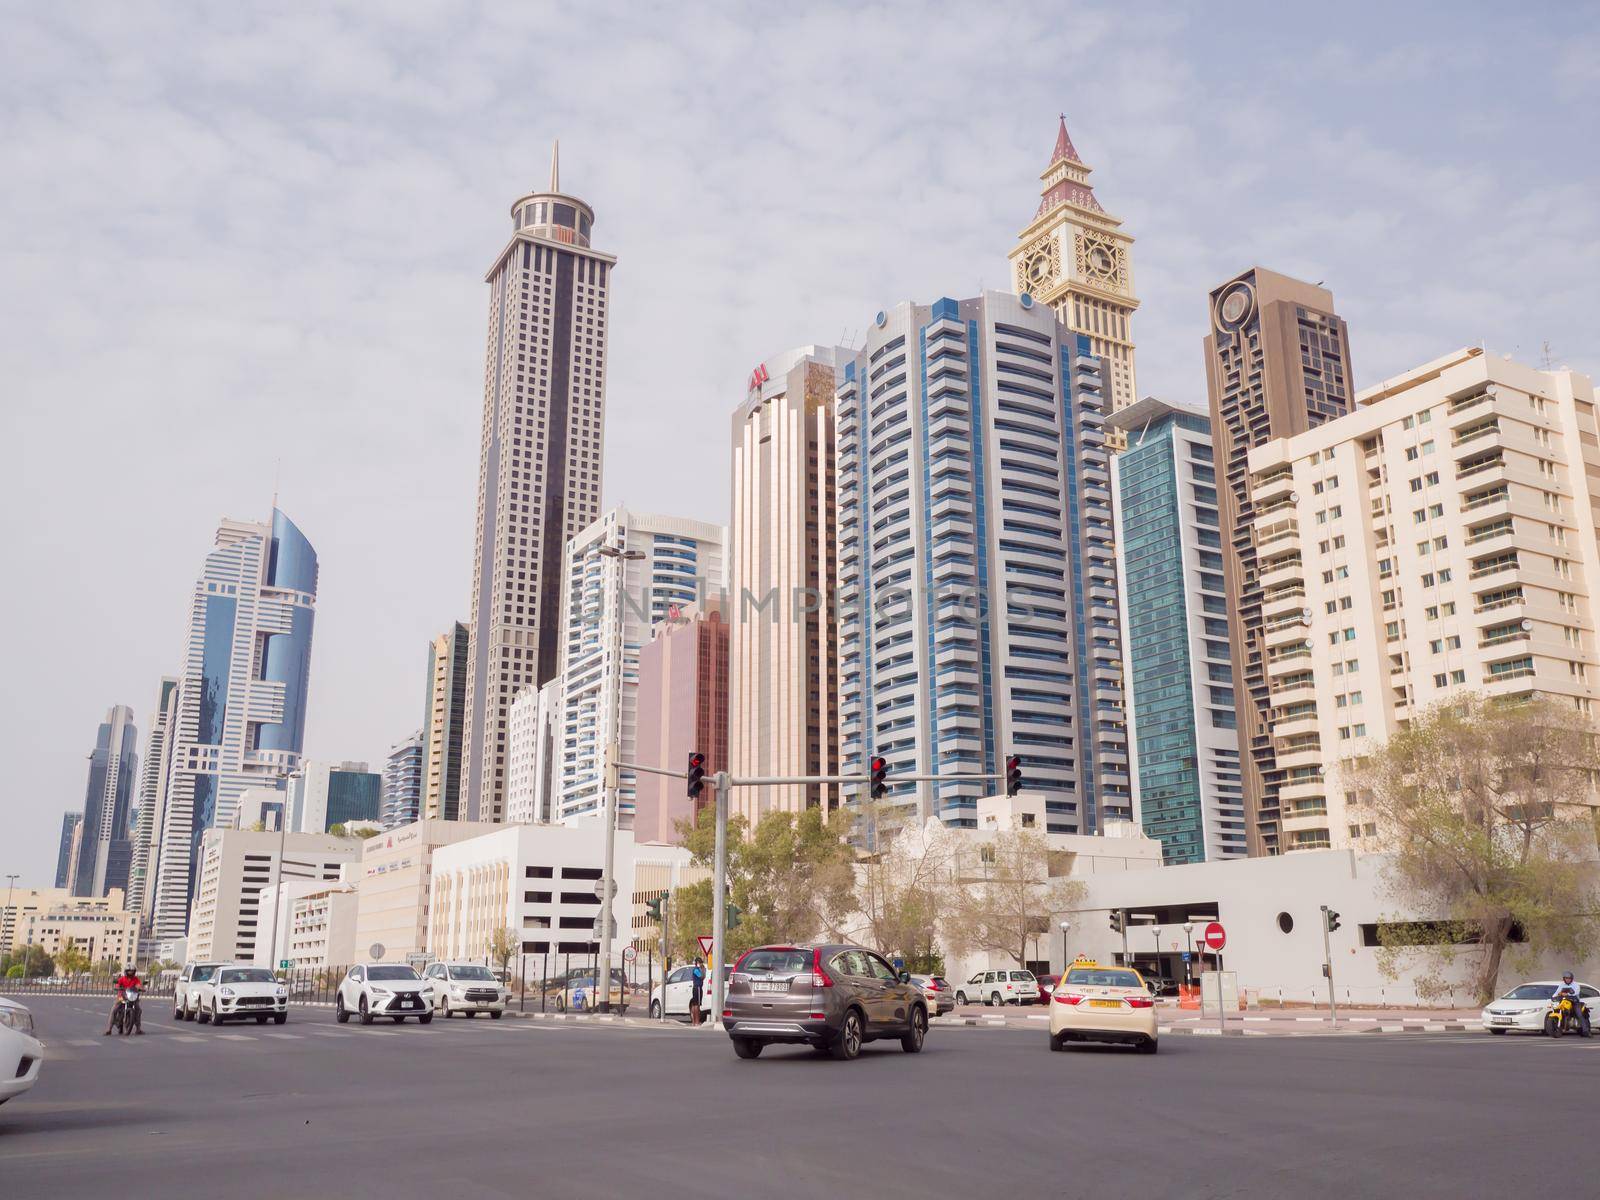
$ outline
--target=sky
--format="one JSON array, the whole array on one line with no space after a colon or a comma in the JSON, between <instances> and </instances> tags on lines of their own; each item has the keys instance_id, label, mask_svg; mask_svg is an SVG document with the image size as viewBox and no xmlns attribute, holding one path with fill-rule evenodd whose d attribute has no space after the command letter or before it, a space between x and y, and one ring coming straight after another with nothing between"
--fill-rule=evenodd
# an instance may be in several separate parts
<instances>
[{"instance_id":1,"label":"sky","mask_svg":"<svg viewBox=\"0 0 1600 1200\"><path fill-rule=\"evenodd\" d=\"M1350 326L1357 383L1363 387L1464 345L1600 372L1600 166L1596 163L1600 10L1595 4L1093 4L293 4L35 4L0 0L0 447L0 609L8 672L0 697L0 872L29 887L52 884L61 813L82 806L88 750L110 705L132 705L143 737L162 676L180 665L189 595L220 517L265 520L275 491L322 560L305 753L374 763L421 724L427 638L468 614L489 268L511 234L510 204L548 179L551 140L561 139L562 186L596 208L595 247L615 254L603 503L726 521L731 414L760 361L797 344L857 341L877 309L1007 286L1006 252L1031 218L1061 112L1103 204L1132 233L1139 391L1203 405L1207 291L1255 263L1326 285Z\"/></svg>"}]
</instances>

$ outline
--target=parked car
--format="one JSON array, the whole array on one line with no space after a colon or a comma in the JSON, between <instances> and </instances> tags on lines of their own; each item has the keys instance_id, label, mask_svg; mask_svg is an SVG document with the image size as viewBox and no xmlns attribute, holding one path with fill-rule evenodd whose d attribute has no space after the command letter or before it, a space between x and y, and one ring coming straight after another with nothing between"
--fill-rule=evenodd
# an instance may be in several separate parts
<instances>
[{"instance_id":1,"label":"parked car","mask_svg":"<svg viewBox=\"0 0 1600 1200\"><path fill-rule=\"evenodd\" d=\"M657 985L651 992L649 1012L652 1019L659 1019L663 1016L689 1020L689 999L692 993L692 975L693 963L673 969L668 975L664 985ZM703 981L702 1014L710 1019L713 999L710 975ZM733 968L724 967L724 991Z\"/></svg>"},{"instance_id":2,"label":"parked car","mask_svg":"<svg viewBox=\"0 0 1600 1200\"><path fill-rule=\"evenodd\" d=\"M351 965L335 992L335 1015L338 1022L345 1023L355 1014L363 1025L370 1025L377 1016L392 1018L397 1024L414 1015L421 1024L432 1023L434 989L421 978L412 966L401 964L372 963Z\"/></svg>"},{"instance_id":3,"label":"parked car","mask_svg":"<svg viewBox=\"0 0 1600 1200\"><path fill-rule=\"evenodd\" d=\"M422 978L433 988L435 1009L438 1014L448 1018L459 1013L469 1018L486 1011L494 1020L504 1016L510 997L510 991L496 977L490 969L479 963L458 963L434 962L426 968Z\"/></svg>"},{"instance_id":4,"label":"parked car","mask_svg":"<svg viewBox=\"0 0 1600 1200\"><path fill-rule=\"evenodd\" d=\"M722 1020L739 1058L756 1059L768 1043L808 1044L841 1060L855 1059L864 1043L880 1039L897 1038L906 1053L921 1052L928 1027L928 1008L922 990L912 983L909 973L894 970L882 957L865 948L848 945L763 946L746 952L731 970Z\"/></svg>"},{"instance_id":5,"label":"parked car","mask_svg":"<svg viewBox=\"0 0 1600 1200\"><path fill-rule=\"evenodd\" d=\"M543 987L544 1005L561 1013L578 1007L579 995L581 991L583 1011L594 1009L596 988L594 971L589 968L576 968L545 980ZM630 994L622 967L613 967L611 974L612 1004L625 1011L628 1005Z\"/></svg>"},{"instance_id":6,"label":"parked car","mask_svg":"<svg viewBox=\"0 0 1600 1200\"><path fill-rule=\"evenodd\" d=\"M990 970L975 973L956 993L956 1004L979 1003L986 1005L1031 1004L1038 999L1038 984L1031 970Z\"/></svg>"},{"instance_id":7,"label":"parked car","mask_svg":"<svg viewBox=\"0 0 1600 1200\"><path fill-rule=\"evenodd\" d=\"M185 964L174 984L174 1020L194 1021L199 1012L198 995L200 986L209 981L217 970L226 964L219 962L202 961Z\"/></svg>"},{"instance_id":8,"label":"parked car","mask_svg":"<svg viewBox=\"0 0 1600 1200\"><path fill-rule=\"evenodd\" d=\"M220 1025L230 1019L246 1020L253 1017L258 1024L265 1024L269 1018L281 1025L287 1021L287 991L269 968L227 964L219 967L207 978L194 986L198 1023Z\"/></svg>"},{"instance_id":9,"label":"parked car","mask_svg":"<svg viewBox=\"0 0 1600 1200\"><path fill-rule=\"evenodd\" d=\"M1036 980L1039 992L1038 1002L1042 1004L1049 1004L1052 993L1061 976L1054 974L1036 975Z\"/></svg>"},{"instance_id":10,"label":"parked car","mask_svg":"<svg viewBox=\"0 0 1600 1200\"><path fill-rule=\"evenodd\" d=\"M1528 982L1517 986L1485 1007L1481 1014L1481 1027L1492 1033L1502 1035L1508 1031L1543 1033L1544 1019L1560 980ZM1600 1016L1600 989L1582 982L1578 984L1580 1001L1589 1012L1593 1021Z\"/></svg>"},{"instance_id":11,"label":"parked car","mask_svg":"<svg viewBox=\"0 0 1600 1200\"><path fill-rule=\"evenodd\" d=\"M39 1078L44 1052L43 1044L37 1039L31 1011L24 1006L0 996L0 1105L32 1088Z\"/></svg>"},{"instance_id":12,"label":"parked car","mask_svg":"<svg viewBox=\"0 0 1600 1200\"><path fill-rule=\"evenodd\" d=\"M1156 1054L1159 1045L1155 1001L1139 972L1129 967L1107 966L1086 962L1075 962L1054 990L1050 1007L1049 1032L1051 1051L1064 1051L1070 1042L1095 1041L1134 1045L1144 1053Z\"/></svg>"},{"instance_id":13,"label":"parked car","mask_svg":"<svg viewBox=\"0 0 1600 1200\"><path fill-rule=\"evenodd\" d=\"M1178 994L1178 984L1174 980L1142 967L1136 967L1147 988L1153 996L1165 996Z\"/></svg>"},{"instance_id":14,"label":"parked car","mask_svg":"<svg viewBox=\"0 0 1600 1200\"><path fill-rule=\"evenodd\" d=\"M911 975L911 981L922 990L931 1015L940 1015L952 1011L956 1004L952 987L943 977L927 975Z\"/></svg>"}]
</instances>

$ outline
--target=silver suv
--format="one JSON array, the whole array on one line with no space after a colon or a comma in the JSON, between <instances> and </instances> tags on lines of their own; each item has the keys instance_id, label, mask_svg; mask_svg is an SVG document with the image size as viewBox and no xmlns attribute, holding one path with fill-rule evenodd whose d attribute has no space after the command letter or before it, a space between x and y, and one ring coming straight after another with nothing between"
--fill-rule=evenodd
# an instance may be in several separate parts
<instances>
[{"instance_id":1,"label":"silver suv","mask_svg":"<svg viewBox=\"0 0 1600 1200\"><path fill-rule=\"evenodd\" d=\"M858 946L824 944L767 946L749 950L733 967L727 988L723 1021L739 1058L755 1059L767 1044L808 1044L841 1060L855 1059L865 1042L896 1037L908 1054L921 1051L928 1026L927 1001L908 973L896 971L877 953Z\"/></svg>"}]
</instances>

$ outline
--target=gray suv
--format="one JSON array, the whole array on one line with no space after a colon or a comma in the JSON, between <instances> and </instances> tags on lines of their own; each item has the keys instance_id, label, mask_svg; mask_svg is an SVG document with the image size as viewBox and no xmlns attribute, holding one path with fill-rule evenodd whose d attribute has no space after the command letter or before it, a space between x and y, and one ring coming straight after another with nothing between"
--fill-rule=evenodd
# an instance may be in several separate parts
<instances>
[{"instance_id":1,"label":"gray suv","mask_svg":"<svg viewBox=\"0 0 1600 1200\"><path fill-rule=\"evenodd\" d=\"M727 986L723 1022L739 1058L756 1059L767 1044L808 1044L843 1061L855 1058L866 1041L897 1037L906 1053L921 1051L928 1026L927 1001L908 973L895 971L878 953L854 945L769 945L750 950L734 965Z\"/></svg>"}]
</instances>

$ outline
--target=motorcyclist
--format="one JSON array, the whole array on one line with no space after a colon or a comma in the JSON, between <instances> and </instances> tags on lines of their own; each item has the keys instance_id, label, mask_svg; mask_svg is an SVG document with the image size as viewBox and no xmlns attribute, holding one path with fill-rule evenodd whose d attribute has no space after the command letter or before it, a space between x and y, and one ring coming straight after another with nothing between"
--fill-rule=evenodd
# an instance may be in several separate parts
<instances>
[{"instance_id":1,"label":"motorcyclist","mask_svg":"<svg viewBox=\"0 0 1600 1200\"><path fill-rule=\"evenodd\" d=\"M1551 998L1552 1005L1568 997L1572 1002L1571 1024L1585 1028L1588 1024L1588 1013L1580 1001L1578 988L1574 981L1573 973L1569 970L1563 973L1562 981L1556 988Z\"/></svg>"},{"instance_id":2,"label":"motorcyclist","mask_svg":"<svg viewBox=\"0 0 1600 1200\"><path fill-rule=\"evenodd\" d=\"M105 1035L111 1035L118 1005L125 990L134 991L136 998L142 991L142 984L135 966L128 966L115 982L113 1004ZM136 1000L131 1009L131 1015L134 1022L134 1033L143 1036L142 1023L142 1006Z\"/></svg>"}]
</instances>

